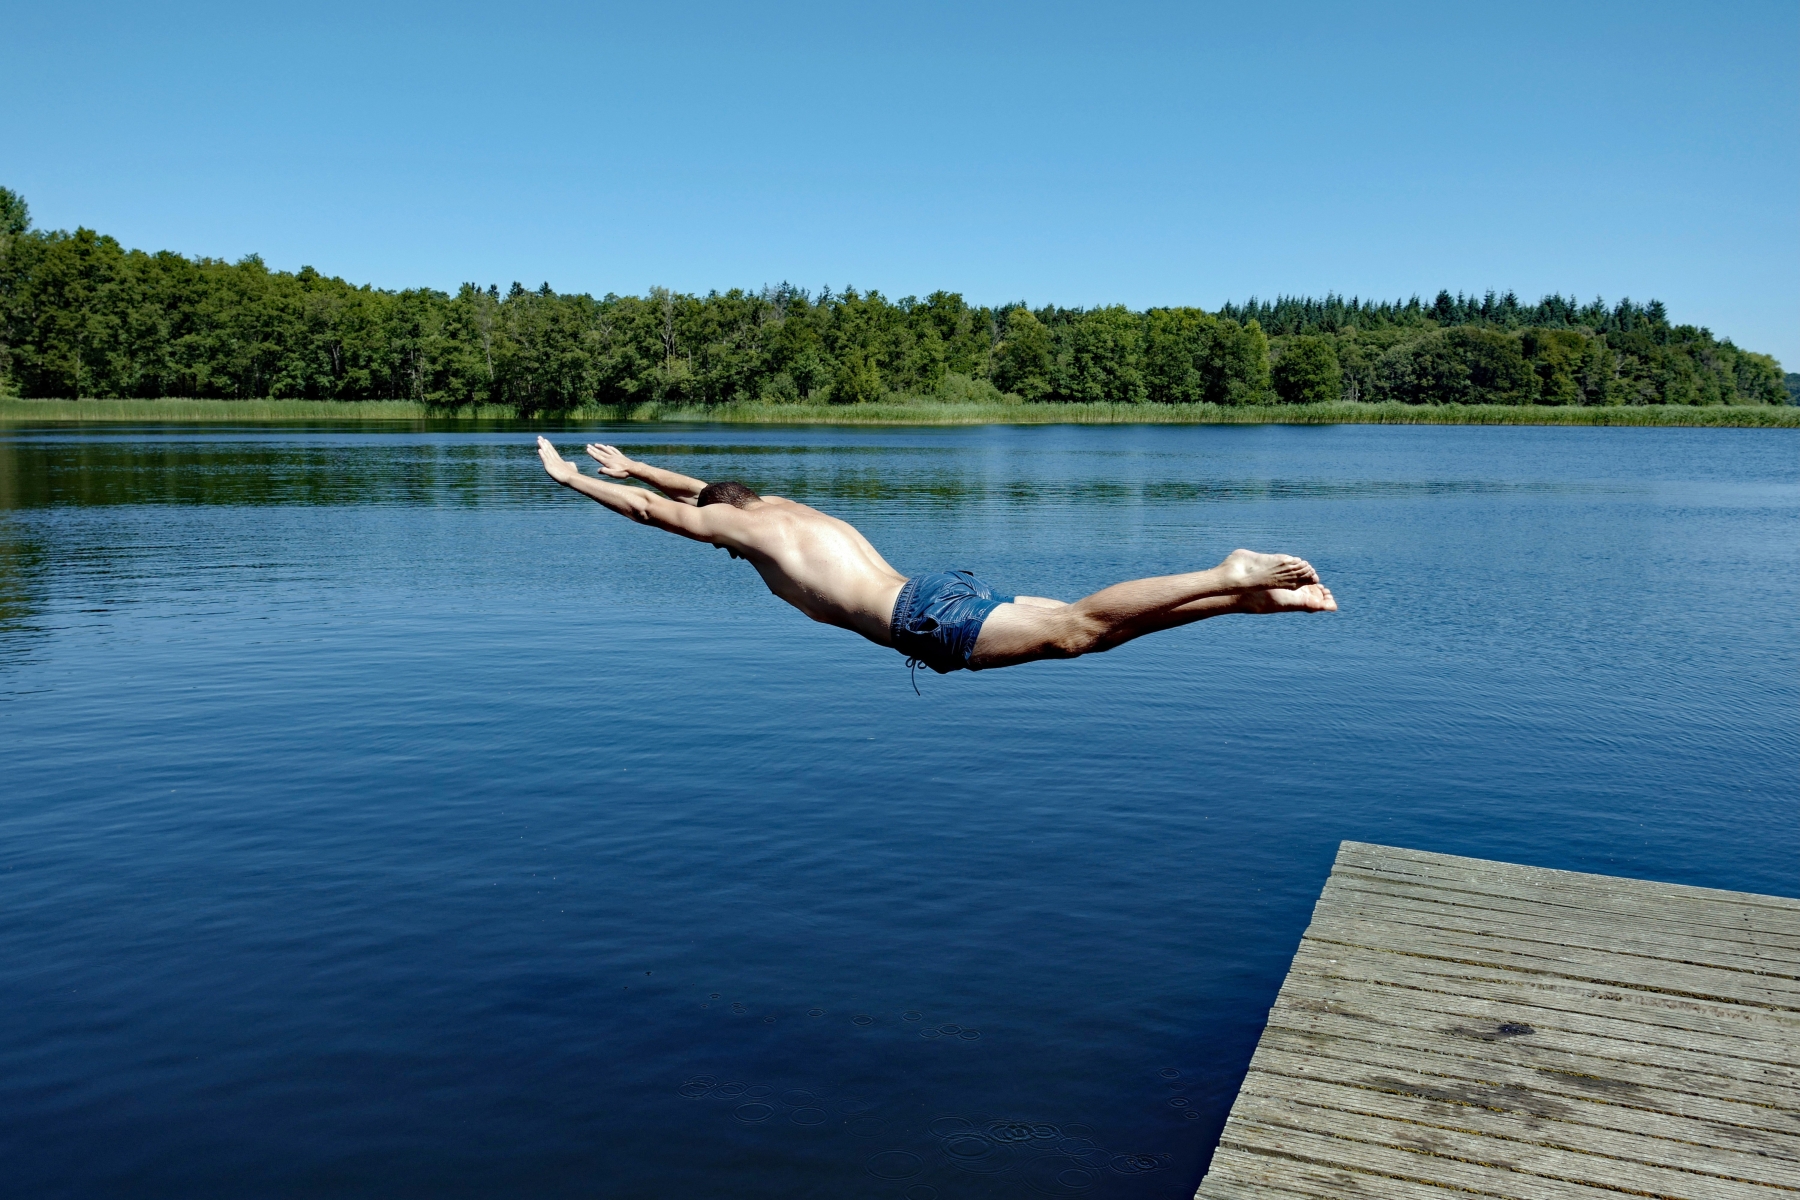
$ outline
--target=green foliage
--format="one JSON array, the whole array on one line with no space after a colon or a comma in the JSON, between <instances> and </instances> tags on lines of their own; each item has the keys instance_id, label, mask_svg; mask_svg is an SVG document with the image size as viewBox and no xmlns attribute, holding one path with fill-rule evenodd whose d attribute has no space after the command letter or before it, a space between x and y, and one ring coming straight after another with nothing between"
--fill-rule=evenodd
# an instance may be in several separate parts
<instances>
[{"instance_id":1,"label":"green foliage","mask_svg":"<svg viewBox=\"0 0 1800 1200\"><path fill-rule=\"evenodd\" d=\"M1397 344L1375 363L1376 398L1398 400L1406 403L1529 404L1535 393L1535 378L1523 355L1519 338L1499 330L1464 326L1432 331L1414 340Z\"/></svg>"},{"instance_id":2,"label":"green foliage","mask_svg":"<svg viewBox=\"0 0 1800 1200\"><path fill-rule=\"evenodd\" d=\"M94 230L34 231L23 198L0 188L0 396L412 402L446 410L495 405L524 416L597 408L718 411L727 406L887 406L897 397L931 397L971 406L1027 402L1071 406L1211 405L1232 408L1355 401L1583 407L1792 403L1794 387L1775 362L1690 325L1671 325L1661 303L1581 304L1554 295L1527 306L1509 294L1389 302L1294 298L1202 309L974 307L953 292L889 300L877 291L808 292L791 286L686 295L655 287L645 296L558 294L547 285L389 291L357 286L313 270L272 271L256 256L234 262L130 250Z\"/></svg>"},{"instance_id":3,"label":"green foliage","mask_svg":"<svg viewBox=\"0 0 1800 1200\"><path fill-rule=\"evenodd\" d=\"M989 380L973 377L955 372L947 372L939 383L936 398L942 403L964 405L1023 404L1022 397L1014 393L1004 393Z\"/></svg>"},{"instance_id":4,"label":"green foliage","mask_svg":"<svg viewBox=\"0 0 1800 1200\"><path fill-rule=\"evenodd\" d=\"M1614 358L1601 339L1592 338L1577 330L1532 328L1521 334L1521 351L1531 365L1536 378L1535 391L1537 403L1549 405L1580 404L1603 404L1608 402L1608 386L1615 372Z\"/></svg>"},{"instance_id":5,"label":"green foliage","mask_svg":"<svg viewBox=\"0 0 1800 1200\"><path fill-rule=\"evenodd\" d=\"M1005 336L995 350L994 383L1002 389L1019 395L1027 402L1043 399L1051 390L1056 361L1055 344L1050 331L1026 307L1018 306L1005 313Z\"/></svg>"},{"instance_id":6,"label":"green foliage","mask_svg":"<svg viewBox=\"0 0 1800 1200\"><path fill-rule=\"evenodd\" d=\"M1785 374L1782 378L1788 404L1800 406L1800 373L1790 373Z\"/></svg>"},{"instance_id":7,"label":"green foliage","mask_svg":"<svg viewBox=\"0 0 1800 1200\"><path fill-rule=\"evenodd\" d=\"M28 205L20 194L8 188L0 187L0 238L9 238L24 234L30 226Z\"/></svg>"},{"instance_id":8,"label":"green foliage","mask_svg":"<svg viewBox=\"0 0 1800 1200\"><path fill-rule=\"evenodd\" d=\"M1289 340L1271 369L1273 387L1282 402L1294 404L1335 402L1341 398L1343 387L1343 373L1332 339L1314 335L1301 335Z\"/></svg>"},{"instance_id":9,"label":"green foliage","mask_svg":"<svg viewBox=\"0 0 1800 1200\"><path fill-rule=\"evenodd\" d=\"M1268 340L1256 320L1241 325L1230 318L1217 321L1203 341L1198 363L1202 385L1201 401L1223 405L1250 405L1266 403L1272 399Z\"/></svg>"},{"instance_id":10,"label":"green foliage","mask_svg":"<svg viewBox=\"0 0 1800 1200\"><path fill-rule=\"evenodd\" d=\"M1202 358L1219 322L1216 318L1196 308L1151 309L1144 316L1142 372L1147 400L1153 403L1194 403L1202 400L1206 391L1206 381L1201 372Z\"/></svg>"}]
</instances>

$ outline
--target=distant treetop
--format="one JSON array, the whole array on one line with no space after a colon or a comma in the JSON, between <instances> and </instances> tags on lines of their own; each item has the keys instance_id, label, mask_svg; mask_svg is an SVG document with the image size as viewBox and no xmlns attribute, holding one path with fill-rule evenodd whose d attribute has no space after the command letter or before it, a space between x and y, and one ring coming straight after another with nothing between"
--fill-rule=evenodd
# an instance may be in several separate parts
<instances>
[{"instance_id":1,"label":"distant treetop","mask_svg":"<svg viewBox=\"0 0 1800 1200\"><path fill-rule=\"evenodd\" d=\"M393 291L355 285L312 268L274 272L255 254L234 262L128 249L101 233L32 230L23 197L0 187L0 393L43 397L407 399L448 406L494 402L528 414L596 404L862 403L900 394L973 402L1026 401L1243 405L1364 400L1501 404L1787 404L1796 389L1772 358L1740 349L1703 328L1672 324L1661 302L1582 303L1553 294L1526 306L1513 294L1438 294L1432 302L1292 297L1225 305L1220 309L973 305L948 290L890 300L877 291L768 287L691 295L653 286L644 296L559 294L550 286L464 284L455 294L426 288Z\"/></svg>"},{"instance_id":2,"label":"distant treetop","mask_svg":"<svg viewBox=\"0 0 1800 1200\"><path fill-rule=\"evenodd\" d=\"M1282 296L1271 302L1252 298L1242 304L1225 303L1218 314L1245 324L1254 319L1271 336L1339 332L1350 329L1411 328L1481 325L1511 330L1529 327L1554 328L1584 328L1601 334L1669 324L1664 304L1656 299L1642 306L1624 298L1610 308L1600 297L1583 305L1574 296L1547 295L1531 306L1521 303L1515 293L1488 291L1480 298L1444 290L1427 306L1416 296L1404 301L1379 301L1328 294L1321 299Z\"/></svg>"}]
</instances>

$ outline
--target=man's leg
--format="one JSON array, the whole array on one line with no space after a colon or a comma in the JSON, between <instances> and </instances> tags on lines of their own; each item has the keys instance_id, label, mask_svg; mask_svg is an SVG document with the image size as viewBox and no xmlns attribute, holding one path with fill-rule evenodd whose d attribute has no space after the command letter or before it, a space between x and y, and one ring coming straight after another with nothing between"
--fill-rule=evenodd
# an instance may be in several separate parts
<instances>
[{"instance_id":1,"label":"man's leg","mask_svg":"<svg viewBox=\"0 0 1800 1200\"><path fill-rule=\"evenodd\" d=\"M1336 611L1336 603L1309 564L1293 556L1260 554L1239 549L1212 570L1119 583L1071 604L1024 596L995 610L983 625L972 658L983 669L1049 658L1065 658L1106 650L1142 635L1230 612Z\"/></svg>"}]
</instances>

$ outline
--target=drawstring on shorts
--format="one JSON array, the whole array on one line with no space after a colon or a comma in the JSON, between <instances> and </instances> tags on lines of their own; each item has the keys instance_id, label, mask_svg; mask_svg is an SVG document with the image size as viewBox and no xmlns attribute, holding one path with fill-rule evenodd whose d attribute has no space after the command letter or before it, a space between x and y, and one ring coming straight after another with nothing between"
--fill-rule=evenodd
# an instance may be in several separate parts
<instances>
[{"instance_id":1,"label":"drawstring on shorts","mask_svg":"<svg viewBox=\"0 0 1800 1200\"><path fill-rule=\"evenodd\" d=\"M897 596L890 622L890 638L897 649L900 645L903 634L911 632L909 623L910 611L921 577L915 576L907 580ZM927 665L922 658L908 655L905 663L909 669L909 677L916 694L921 695L916 683L916 670L919 665Z\"/></svg>"}]
</instances>

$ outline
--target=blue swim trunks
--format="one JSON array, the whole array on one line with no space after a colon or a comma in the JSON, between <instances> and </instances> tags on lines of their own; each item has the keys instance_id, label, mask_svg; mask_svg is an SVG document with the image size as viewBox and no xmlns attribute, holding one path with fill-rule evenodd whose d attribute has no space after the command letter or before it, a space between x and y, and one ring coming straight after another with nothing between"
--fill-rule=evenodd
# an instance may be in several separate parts
<instances>
[{"instance_id":1,"label":"blue swim trunks","mask_svg":"<svg viewBox=\"0 0 1800 1200\"><path fill-rule=\"evenodd\" d=\"M895 648L908 656L909 663L924 664L942 675L960 669L976 669L969 662L983 623L998 605L1012 602L1015 597L996 595L988 585L966 570L954 569L944 572L913 577L904 584L897 597L890 622L890 637Z\"/></svg>"}]
</instances>

